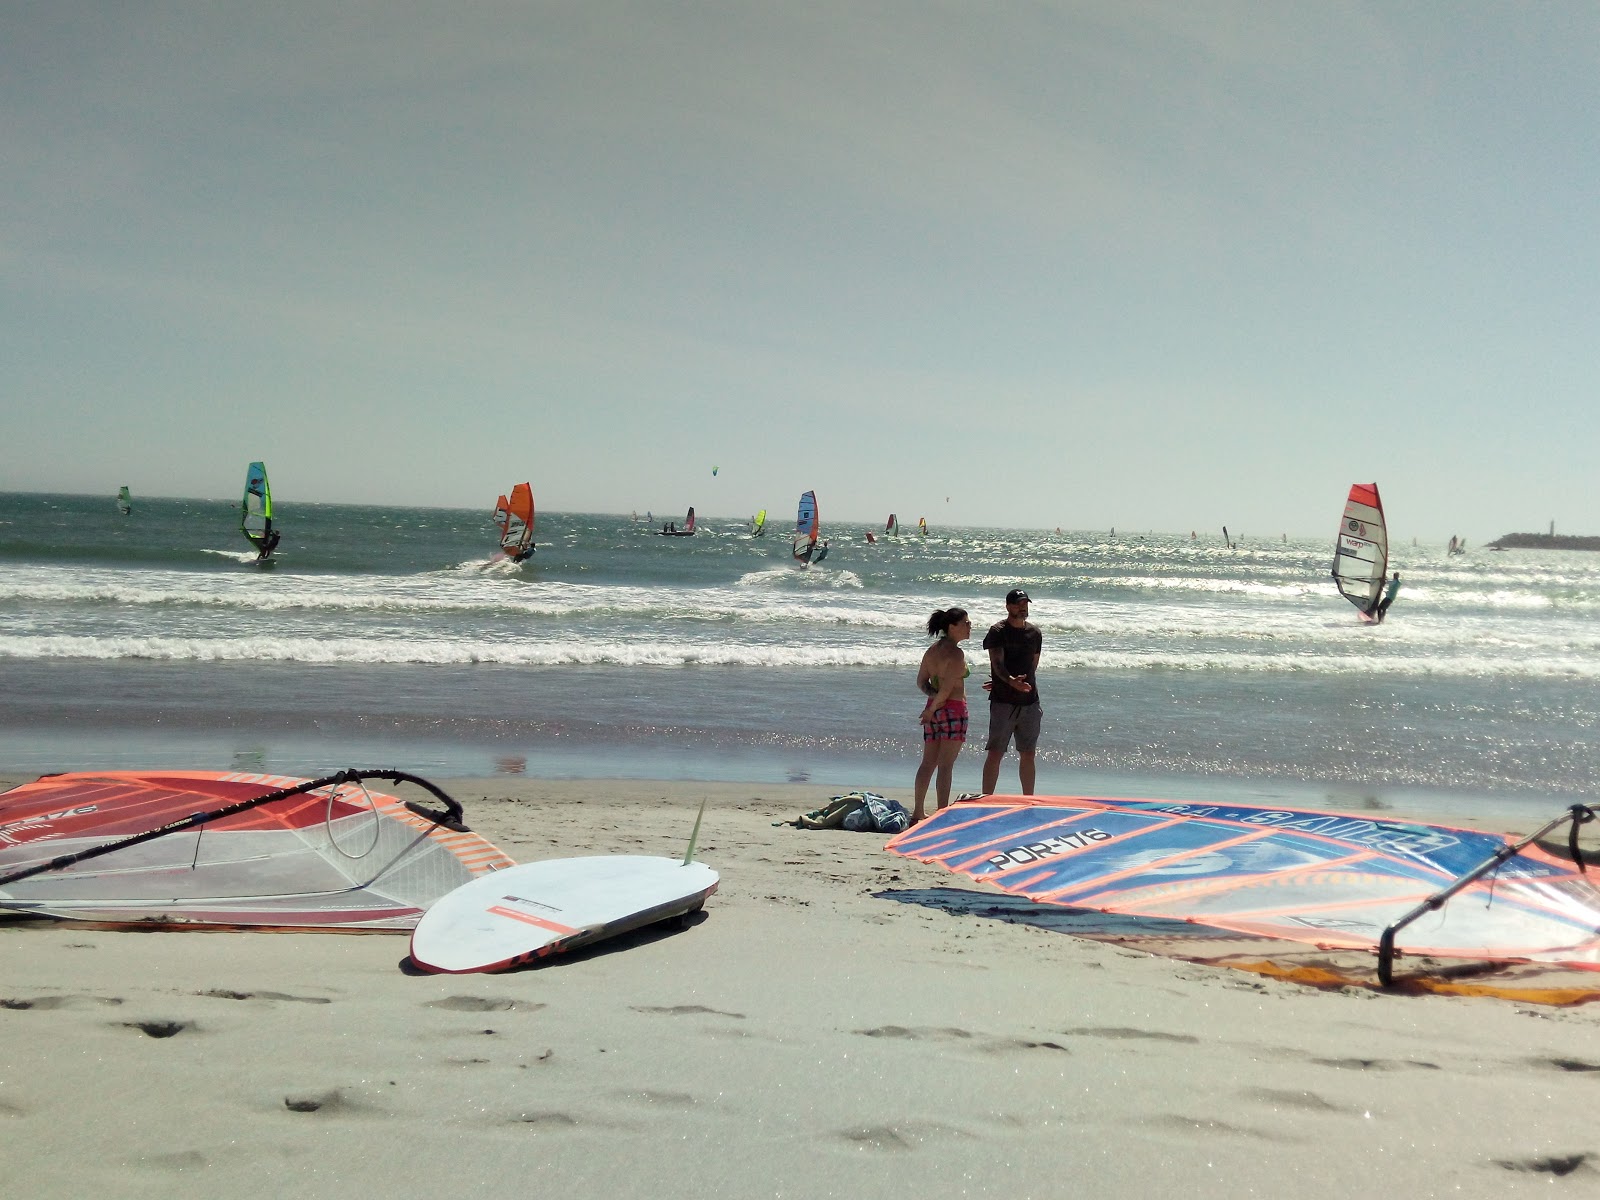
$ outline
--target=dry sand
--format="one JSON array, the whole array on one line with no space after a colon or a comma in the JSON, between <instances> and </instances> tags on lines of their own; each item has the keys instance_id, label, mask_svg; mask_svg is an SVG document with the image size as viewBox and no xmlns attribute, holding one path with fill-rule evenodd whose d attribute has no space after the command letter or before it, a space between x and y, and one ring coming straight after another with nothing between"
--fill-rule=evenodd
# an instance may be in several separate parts
<instances>
[{"instance_id":1,"label":"dry sand","mask_svg":"<svg viewBox=\"0 0 1600 1200\"><path fill-rule=\"evenodd\" d=\"M394 935L142 933L36 921L0 923L0 1137L7 1197L290 1197L621 1196L1064 1196L1596 1195L1600 1177L1600 1007L1549 1009L1497 1000L1316 990L881 896L883 892L973 886L942 871L884 854L878 836L772 826L827 799L815 786L450 780L473 825L521 861L594 852L681 853L701 798L710 798L698 857L721 871L721 889L691 928L648 932L537 968L503 975L419 976L405 972L406 938Z\"/></svg>"}]
</instances>

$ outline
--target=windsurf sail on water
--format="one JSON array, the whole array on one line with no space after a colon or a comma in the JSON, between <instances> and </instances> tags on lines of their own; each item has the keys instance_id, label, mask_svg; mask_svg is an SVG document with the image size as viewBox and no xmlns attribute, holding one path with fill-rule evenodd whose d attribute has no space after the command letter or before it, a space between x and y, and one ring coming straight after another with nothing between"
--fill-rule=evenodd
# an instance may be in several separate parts
<instances>
[{"instance_id":1,"label":"windsurf sail on water","mask_svg":"<svg viewBox=\"0 0 1600 1200\"><path fill-rule=\"evenodd\" d=\"M119 490L117 501L118 508L122 515L129 515L132 509L130 488L124 484Z\"/></svg>"},{"instance_id":2,"label":"windsurf sail on water","mask_svg":"<svg viewBox=\"0 0 1600 1200\"><path fill-rule=\"evenodd\" d=\"M767 517L767 509L761 509L752 519L752 524L751 537L757 537L764 536Z\"/></svg>"},{"instance_id":3,"label":"windsurf sail on water","mask_svg":"<svg viewBox=\"0 0 1600 1200\"><path fill-rule=\"evenodd\" d=\"M696 531L695 507L689 506L683 526L679 526L672 522L664 526L659 532L665 536L692 536Z\"/></svg>"},{"instance_id":4,"label":"windsurf sail on water","mask_svg":"<svg viewBox=\"0 0 1600 1200\"><path fill-rule=\"evenodd\" d=\"M799 500L792 544L792 558L808 564L816 559L820 524L818 507L815 492L809 489L803 492Z\"/></svg>"},{"instance_id":5,"label":"windsurf sail on water","mask_svg":"<svg viewBox=\"0 0 1600 1200\"><path fill-rule=\"evenodd\" d=\"M1340 523L1331 573L1339 592L1365 615L1370 614L1377 605L1385 584L1387 569L1387 535L1383 508L1376 483L1352 485Z\"/></svg>"},{"instance_id":6,"label":"windsurf sail on water","mask_svg":"<svg viewBox=\"0 0 1600 1200\"><path fill-rule=\"evenodd\" d=\"M928 534L928 527L925 517L919 517L918 526L918 531L921 537L926 537Z\"/></svg>"},{"instance_id":7,"label":"windsurf sail on water","mask_svg":"<svg viewBox=\"0 0 1600 1200\"><path fill-rule=\"evenodd\" d=\"M249 774L157 771L52 775L0 795L0 912L119 923L155 923L335 929L410 929L433 901L485 872L513 865L511 858L461 824L462 807L431 783L400 771L347 771L315 780ZM368 779L418 785L441 810L365 787Z\"/></svg>"},{"instance_id":8,"label":"windsurf sail on water","mask_svg":"<svg viewBox=\"0 0 1600 1200\"><path fill-rule=\"evenodd\" d=\"M509 499L503 494L498 499L494 519L500 530L500 546L503 553L517 563L523 561L535 552L534 534L536 513L534 499L530 484L524 482L514 485Z\"/></svg>"},{"instance_id":9,"label":"windsurf sail on water","mask_svg":"<svg viewBox=\"0 0 1600 1200\"><path fill-rule=\"evenodd\" d=\"M1532 845L1491 833L1330 812L1152 800L1043 797L985 797L952 805L889 841L890 852L937 865L1035 901L1094 911L1176 919L1249 934L1340 948L1394 947L1397 928L1405 953L1444 957L1547 962L1600 970L1600 890L1580 868Z\"/></svg>"},{"instance_id":10,"label":"windsurf sail on water","mask_svg":"<svg viewBox=\"0 0 1600 1200\"><path fill-rule=\"evenodd\" d=\"M258 461L249 463L241 506L241 532L256 550L261 559L267 559L276 547L280 535L273 527L273 512L271 492L264 463Z\"/></svg>"},{"instance_id":11,"label":"windsurf sail on water","mask_svg":"<svg viewBox=\"0 0 1600 1200\"><path fill-rule=\"evenodd\" d=\"M898 536L899 532L898 520L894 513L890 513L887 519L885 526L884 531L887 536Z\"/></svg>"}]
</instances>

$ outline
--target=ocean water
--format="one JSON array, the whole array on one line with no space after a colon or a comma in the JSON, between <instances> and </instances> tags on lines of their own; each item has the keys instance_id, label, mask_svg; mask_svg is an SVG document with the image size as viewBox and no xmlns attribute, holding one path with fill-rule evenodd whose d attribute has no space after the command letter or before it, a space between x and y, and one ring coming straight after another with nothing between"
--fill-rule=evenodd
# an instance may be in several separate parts
<instances>
[{"instance_id":1,"label":"ocean water","mask_svg":"<svg viewBox=\"0 0 1600 1200\"><path fill-rule=\"evenodd\" d=\"M830 524L827 562L798 570L781 519L753 540L745 516L705 517L695 538L655 536L666 515L539 514L536 556L522 565L490 561L496 537L487 512L279 503L282 545L272 566L257 566L229 502L136 498L132 515L120 516L111 497L0 493L0 766L14 773L153 765L306 772L374 764L442 774L784 780L863 786L908 786L920 749L914 676L931 610L959 604L974 614L974 740L984 731L981 630L1004 615L1004 591L1025 586L1045 645L1039 677L1046 718L1039 756L1041 790L1245 798L1311 790L1348 805L1399 794L1570 801L1595 795L1600 688L1600 554L1397 546L1392 557L1405 586L1383 626L1364 626L1328 577L1339 505L1332 500L1326 539L1250 539L1231 549L1215 534L945 528L867 543L862 526ZM981 752L968 743L955 786L976 791Z\"/></svg>"}]
</instances>

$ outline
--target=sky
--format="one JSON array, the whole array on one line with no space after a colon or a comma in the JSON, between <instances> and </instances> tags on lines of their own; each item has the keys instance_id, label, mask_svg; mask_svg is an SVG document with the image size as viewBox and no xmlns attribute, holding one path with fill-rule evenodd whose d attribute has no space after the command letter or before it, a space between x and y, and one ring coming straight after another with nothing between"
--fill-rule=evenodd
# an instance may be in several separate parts
<instances>
[{"instance_id":1,"label":"sky","mask_svg":"<svg viewBox=\"0 0 1600 1200\"><path fill-rule=\"evenodd\" d=\"M787 514L802 489L816 489L824 521L951 524L1331 536L1351 482L1379 482L1394 537L1481 542L1517 529L1600 535L1600 237L1600 5L1584 2L1139 0L486 3L10 1L0 6L0 490L235 497L250 459L266 460L280 507L300 500L482 507L525 478L547 511Z\"/></svg>"}]
</instances>

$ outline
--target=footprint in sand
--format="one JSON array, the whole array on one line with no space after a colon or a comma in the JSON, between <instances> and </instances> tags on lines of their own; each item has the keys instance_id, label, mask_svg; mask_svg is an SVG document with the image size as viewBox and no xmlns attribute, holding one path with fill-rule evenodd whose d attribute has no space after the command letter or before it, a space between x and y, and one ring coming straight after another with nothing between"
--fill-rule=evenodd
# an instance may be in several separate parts
<instances>
[{"instance_id":1,"label":"footprint in sand","mask_svg":"<svg viewBox=\"0 0 1600 1200\"><path fill-rule=\"evenodd\" d=\"M1312 1092L1269 1088L1250 1088L1240 1090L1238 1094L1247 1100L1278 1107L1297 1108L1308 1111L1338 1113L1353 1113L1353 1109L1341 1107Z\"/></svg>"},{"instance_id":2,"label":"footprint in sand","mask_svg":"<svg viewBox=\"0 0 1600 1200\"><path fill-rule=\"evenodd\" d=\"M1600 1064L1591 1063L1580 1060L1560 1058L1536 1059L1532 1060L1535 1065L1553 1067L1566 1072L1600 1072Z\"/></svg>"},{"instance_id":3,"label":"footprint in sand","mask_svg":"<svg viewBox=\"0 0 1600 1200\"><path fill-rule=\"evenodd\" d=\"M1184 1044L1198 1044L1200 1039L1196 1036L1171 1033L1127 1027L1079 1027L1062 1031L1065 1036L1094 1037L1115 1040L1148 1040Z\"/></svg>"},{"instance_id":4,"label":"footprint in sand","mask_svg":"<svg viewBox=\"0 0 1600 1200\"><path fill-rule=\"evenodd\" d=\"M66 1008L100 1005L117 1006L125 1002L120 998L72 994L29 998L10 998L0 999L0 1009L19 1010L38 1010L45 1011Z\"/></svg>"},{"instance_id":5,"label":"footprint in sand","mask_svg":"<svg viewBox=\"0 0 1600 1200\"><path fill-rule=\"evenodd\" d=\"M198 1028L191 1022L168 1020L154 1020L139 1022L121 1022L121 1028L136 1029L150 1037L157 1039L166 1039L185 1031L194 1031Z\"/></svg>"},{"instance_id":6,"label":"footprint in sand","mask_svg":"<svg viewBox=\"0 0 1600 1200\"><path fill-rule=\"evenodd\" d=\"M739 1020L747 1019L745 1014L718 1010L698 1005L679 1005L675 1006L631 1006L633 1011L653 1015L714 1015Z\"/></svg>"},{"instance_id":7,"label":"footprint in sand","mask_svg":"<svg viewBox=\"0 0 1600 1200\"><path fill-rule=\"evenodd\" d=\"M693 1106L697 1103L696 1099L688 1093L647 1090L643 1091L618 1093L621 1099L650 1106L685 1108Z\"/></svg>"},{"instance_id":8,"label":"footprint in sand","mask_svg":"<svg viewBox=\"0 0 1600 1200\"><path fill-rule=\"evenodd\" d=\"M340 1088L334 1088L326 1091L293 1094L283 1097L283 1105L289 1111L297 1113L321 1113L327 1115L349 1114L362 1111L367 1107L355 1101Z\"/></svg>"},{"instance_id":9,"label":"footprint in sand","mask_svg":"<svg viewBox=\"0 0 1600 1200\"><path fill-rule=\"evenodd\" d=\"M1274 1131L1261 1130L1232 1124L1211 1118L1198 1118L1171 1113L1159 1114L1144 1118L1139 1123L1144 1127L1184 1135L1191 1135L1206 1139L1220 1135L1254 1139L1267 1142L1282 1143L1298 1142L1302 1139Z\"/></svg>"},{"instance_id":10,"label":"footprint in sand","mask_svg":"<svg viewBox=\"0 0 1600 1200\"><path fill-rule=\"evenodd\" d=\"M508 1011L535 1012L548 1006L543 1003L530 1003L513 999L470 996L453 996L444 999L428 1002L427 1007L451 1011L476 1013Z\"/></svg>"},{"instance_id":11,"label":"footprint in sand","mask_svg":"<svg viewBox=\"0 0 1600 1200\"><path fill-rule=\"evenodd\" d=\"M976 1052L993 1054L1041 1049L1070 1053L1068 1048L1056 1042L1019 1038L992 1037L973 1034L969 1031L953 1027L928 1027L912 1028L889 1025L880 1027L854 1031L860 1036L897 1040L958 1042L967 1044Z\"/></svg>"},{"instance_id":12,"label":"footprint in sand","mask_svg":"<svg viewBox=\"0 0 1600 1200\"><path fill-rule=\"evenodd\" d=\"M271 991L261 991L251 992L226 989L212 989L192 994L200 997L226 999L240 1001L258 1000L273 1001L284 1001L313 1004L328 1004L333 1002L329 997L301 996Z\"/></svg>"},{"instance_id":13,"label":"footprint in sand","mask_svg":"<svg viewBox=\"0 0 1600 1200\"><path fill-rule=\"evenodd\" d=\"M579 1120L564 1112L545 1110L532 1110L519 1113L508 1118L507 1125L531 1127L544 1131L556 1132L579 1128Z\"/></svg>"},{"instance_id":14,"label":"footprint in sand","mask_svg":"<svg viewBox=\"0 0 1600 1200\"><path fill-rule=\"evenodd\" d=\"M937 1123L867 1127L839 1131L836 1136L853 1148L883 1152L906 1152L915 1150L924 1143L945 1144L957 1139L973 1140L976 1136L966 1130Z\"/></svg>"},{"instance_id":15,"label":"footprint in sand","mask_svg":"<svg viewBox=\"0 0 1600 1200\"><path fill-rule=\"evenodd\" d=\"M1338 1069L1390 1071L1395 1070L1441 1070L1437 1064L1421 1060L1403 1060L1344 1058L1336 1059L1313 1058L1308 1061L1314 1064Z\"/></svg>"},{"instance_id":16,"label":"footprint in sand","mask_svg":"<svg viewBox=\"0 0 1600 1200\"><path fill-rule=\"evenodd\" d=\"M1580 1171L1585 1175L1600 1174L1591 1164L1598 1156L1592 1152L1580 1152L1568 1155L1539 1156L1513 1160L1493 1160L1494 1164L1507 1170L1564 1177Z\"/></svg>"}]
</instances>

